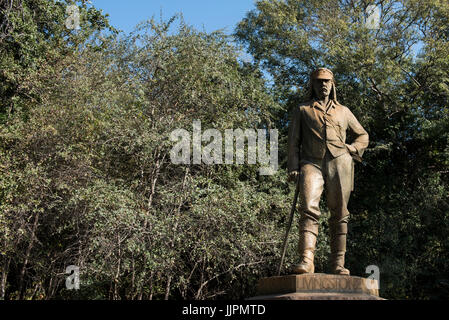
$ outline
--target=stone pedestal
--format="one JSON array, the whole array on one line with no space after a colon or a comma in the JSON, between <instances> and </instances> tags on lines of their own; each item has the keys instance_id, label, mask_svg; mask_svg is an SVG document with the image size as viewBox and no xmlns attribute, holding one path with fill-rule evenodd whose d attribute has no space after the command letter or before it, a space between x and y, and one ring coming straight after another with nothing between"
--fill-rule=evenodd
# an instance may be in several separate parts
<instances>
[{"instance_id":1,"label":"stone pedestal","mask_svg":"<svg viewBox=\"0 0 449 320\"><path fill-rule=\"evenodd\" d=\"M355 276L333 275L316 273L314 274L291 275L270 277L260 279L257 288L257 296L249 299L251 300L385 300L379 297L378 286L377 280L369 279Z\"/></svg>"}]
</instances>

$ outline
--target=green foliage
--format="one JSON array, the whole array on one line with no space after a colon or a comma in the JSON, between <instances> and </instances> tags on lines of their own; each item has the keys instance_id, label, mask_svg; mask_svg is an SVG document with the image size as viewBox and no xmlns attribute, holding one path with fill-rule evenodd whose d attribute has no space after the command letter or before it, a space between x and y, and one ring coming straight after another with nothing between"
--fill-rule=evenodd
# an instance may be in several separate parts
<instances>
[{"instance_id":1,"label":"green foliage","mask_svg":"<svg viewBox=\"0 0 449 320\"><path fill-rule=\"evenodd\" d=\"M85 0L78 1L80 16L80 30L71 30L67 28L65 23L67 18L66 8L75 1L35 0L0 0L0 7L1 24L0 29L0 94L2 98L0 105L0 123L4 123L8 116L16 110L24 108L29 109L33 103L40 102L40 96L36 91L40 90L40 83L30 80L40 70L51 68L64 57L71 54L82 47L89 38L95 33L105 29L113 30L109 25L107 18Z\"/></svg>"},{"instance_id":2,"label":"green foliage","mask_svg":"<svg viewBox=\"0 0 449 320\"><path fill-rule=\"evenodd\" d=\"M203 129L254 128L269 127L270 111L278 108L266 91L259 72L238 62L238 49L230 45L226 35L198 33L182 23L177 33L169 34L169 23L155 24L152 20L128 37L109 36L102 39L106 44L102 50L93 50L89 42L82 50L66 57L52 68L41 70L35 75L41 103L27 111L28 121L23 121L23 111L12 115L0 134L2 171L1 190L1 221L6 231L3 236L5 267L2 271L8 278L4 296L9 299L17 298L44 299L61 298L134 299L244 297L255 291L253 285L260 275L273 273L278 255L277 244L281 238L277 218L270 211L271 205L287 202L285 193L261 191L255 166L181 166L170 163L169 152L173 144L169 138L173 129L184 128L191 131L192 120L201 119ZM77 264L81 271L81 291L74 293L64 289L64 267ZM265 179L277 181L281 176Z\"/></svg>"}]
</instances>

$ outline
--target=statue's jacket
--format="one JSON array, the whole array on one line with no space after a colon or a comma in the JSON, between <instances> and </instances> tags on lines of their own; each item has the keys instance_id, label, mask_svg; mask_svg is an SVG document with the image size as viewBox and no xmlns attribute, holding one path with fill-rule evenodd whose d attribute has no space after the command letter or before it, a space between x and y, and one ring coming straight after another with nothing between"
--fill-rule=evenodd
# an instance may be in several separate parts
<instances>
[{"instance_id":1,"label":"statue's jacket","mask_svg":"<svg viewBox=\"0 0 449 320\"><path fill-rule=\"evenodd\" d=\"M294 109L289 127L288 140L288 172L299 170L301 162L316 162L323 159L328 149L332 157L336 158L349 152L346 142L346 134L348 129L353 132L355 139L351 144L358 152L352 155L354 159L360 160L369 142L369 138L368 134L348 108L334 100L330 100L325 109L318 101L310 101L302 104Z\"/></svg>"}]
</instances>

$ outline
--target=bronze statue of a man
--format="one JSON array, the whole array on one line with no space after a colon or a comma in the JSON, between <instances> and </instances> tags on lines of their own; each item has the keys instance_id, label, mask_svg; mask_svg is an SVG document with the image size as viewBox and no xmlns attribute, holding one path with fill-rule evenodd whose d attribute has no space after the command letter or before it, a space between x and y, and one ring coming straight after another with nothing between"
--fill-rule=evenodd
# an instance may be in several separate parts
<instances>
[{"instance_id":1,"label":"bronze statue of a man","mask_svg":"<svg viewBox=\"0 0 449 320\"><path fill-rule=\"evenodd\" d=\"M291 270L298 274L314 272L314 254L318 229L318 221L320 214L319 203L324 188L327 201L331 214L329 221L331 254L331 272L335 274L349 275L349 270L344 267L344 262L346 247L347 224L349 217L347 206L352 189L353 191L354 165L353 158L360 160L369 142L368 134L348 108L337 102L335 83L333 73L325 68L319 68L311 73L311 99L295 108L289 128L288 141L288 162L289 180L296 180L299 175L300 191L300 218L299 222L300 230L299 252L301 256L301 262ZM346 144L346 133L348 129L354 133L356 139L350 144Z\"/></svg>"}]
</instances>

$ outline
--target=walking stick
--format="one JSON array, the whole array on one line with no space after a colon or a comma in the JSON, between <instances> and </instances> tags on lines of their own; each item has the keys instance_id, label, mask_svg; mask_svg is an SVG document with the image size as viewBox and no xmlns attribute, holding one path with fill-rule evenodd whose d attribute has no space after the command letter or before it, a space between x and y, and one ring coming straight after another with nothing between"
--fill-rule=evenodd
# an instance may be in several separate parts
<instances>
[{"instance_id":1,"label":"walking stick","mask_svg":"<svg viewBox=\"0 0 449 320\"><path fill-rule=\"evenodd\" d=\"M299 195L300 183L300 176L298 173L296 180L296 188L292 206L291 209L286 231L283 243L282 252L281 258L278 270L278 276L280 275L284 258L285 256L287 245L288 236L291 228L294 215L296 207L298 195Z\"/></svg>"}]
</instances>

